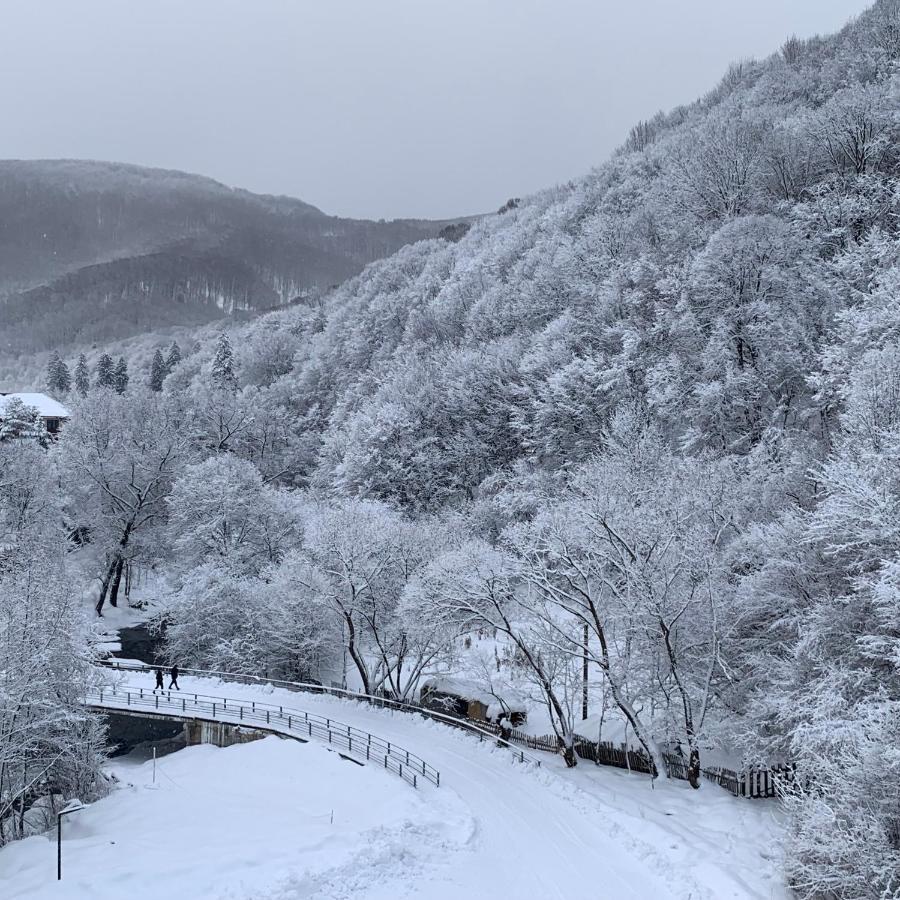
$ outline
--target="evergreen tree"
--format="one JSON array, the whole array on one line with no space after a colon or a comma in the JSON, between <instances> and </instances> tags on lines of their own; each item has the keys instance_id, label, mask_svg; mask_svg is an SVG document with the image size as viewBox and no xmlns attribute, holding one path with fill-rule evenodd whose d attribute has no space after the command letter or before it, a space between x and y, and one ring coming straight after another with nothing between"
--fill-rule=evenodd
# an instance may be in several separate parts
<instances>
[{"instance_id":1,"label":"evergreen tree","mask_svg":"<svg viewBox=\"0 0 900 900\"><path fill-rule=\"evenodd\" d=\"M75 370L75 387L78 393L83 397L87 395L90 385L90 378L88 366L85 354L82 353L79 357Z\"/></svg>"},{"instance_id":2,"label":"evergreen tree","mask_svg":"<svg viewBox=\"0 0 900 900\"><path fill-rule=\"evenodd\" d=\"M183 358L177 341L173 341L166 359L166 367L167 373L171 373L181 360Z\"/></svg>"},{"instance_id":3,"label":"evergreen tree","mask_svg":"<svg viewBox=\"0 0 900 900\"><path fill-rule=\"evenodd\" d=\"M42 445L46 445L47 437L43 421L39 414L37 409L26 404L19 397L11 397L0 408L0 443L9 440L27 437L36 437Z\"/></svg>"},{"instance_id":4,"label":"evergreen tree","mask_svg":"<svg viewBox=\"0 0 900 900\"><path fill-rule=\"evenodd\" d=\"M234 392L237 388L237 381L234 371L234 363L233 352L227 334L222 331L218 341L211 371L213 384L219 389Z\"/></svg>"},{"instance_id":5,"label":"evergreen tree","mask_svg":"<svg viewBox=\"0 0 900 900\"><path fill-rule=\"evenodd\" d=\"M61 361L58 352L54 351L51 355L48 361L46 376L46 387L51 392L56 391L56 381L58 372L57 367Z\"/></svg>"},{"instance_id":6,"label":"evergreen tree","mask_svg":"<svg viewBox=\"0 0 900 900\"><path fill-rule=\"evenodd\" d=\"M114 371L115 389L117 393L124 394L128 386L129 378L126 361L124 357L120 357L117 363Z\"/></svg>"},{"instance_id":7,"label":"evergreen tree","mask_svg":"<svg viewBox=\"0 0 900 900\"><path fill-rule=\"evenodd\" d=\"M151 367L151 372L149 384L151 390L155 392L161 392L163 387L163 382L167 374L166 365L161 350L157 349L154 355Z\"/></svg>"},{"instance_id":8,"label":"evergreen tree","mask_svg":"<svg viewBox=\"0 0 900 900\"><path fill-rule=\"evenodd\" d=\"M52 393L65 394L71 389L71 377L67 366L61 359L58 352L54 351L51 356L48 365L46 382L48 390Z\"/></svg>"},{"instance_id":9,"label":"evergreen tree","mask_svg":"<svg viewBox=\"0 0 900 900\"><path fill-rule=\"evenodd\" d=\"M99 387L114 388L116 387L114 364L112 359L108 354L104 353L100 358L97 365L95 383Z\"/></svg>"},{"instance_id":10,"label":"evergreen tree","mask_svg":"<svg viewBox=\"0 0 900 900\"><path fill-rule=\"evenodd\" d=\"M61 360L60 363L57 382L61 393L66 394L71 390L72 384L72 380L70 372L65 362Z\"/></svg>"}]
</instances>

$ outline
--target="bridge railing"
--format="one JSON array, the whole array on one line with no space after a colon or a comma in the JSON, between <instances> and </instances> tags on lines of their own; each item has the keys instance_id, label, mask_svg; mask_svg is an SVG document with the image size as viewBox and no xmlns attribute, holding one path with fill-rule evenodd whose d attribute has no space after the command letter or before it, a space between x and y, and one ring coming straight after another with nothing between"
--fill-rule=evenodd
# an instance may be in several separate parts
<instances>
[{"instance_id":1,"label":"bridge railing","mask_svg":"<svg viewBox=\"0 0 900 900\"><path fill-rule=\"evenodd\" d=\"M86 705L109 710L133 710L149 714L250 726L302 740L317 740L361 761L372 762L398 775L415 788L423 780L440 787L440 772L417 755L396 744L334 719L286 706L185 692L155 691L137 687L102 686L89 691L86 697Z\"/></svg>"},{"instance_id":2,"label":"bridge railing","mask_svg":"<svg viewBox=\"0 0 900 900\"><path fill-rule=\"evenodd\" d=\"M409 701L398 701L385 697L317 684L280 680L238 673L184 668L179 668L179 674L203 678L211 678L250 685L271 686L294 692L325 694L341 699L356 701L409 714L417 714L464 731L476 737L482 742L489 741L510 750L516 760L522 763L527 762L539 767L542 761L513 743L468 720L431 710ZM99 665L116 670L130 672L154 673L158 667L138 662L128 662L112 658L99 661Z\"/></svg>"}]
</instances>

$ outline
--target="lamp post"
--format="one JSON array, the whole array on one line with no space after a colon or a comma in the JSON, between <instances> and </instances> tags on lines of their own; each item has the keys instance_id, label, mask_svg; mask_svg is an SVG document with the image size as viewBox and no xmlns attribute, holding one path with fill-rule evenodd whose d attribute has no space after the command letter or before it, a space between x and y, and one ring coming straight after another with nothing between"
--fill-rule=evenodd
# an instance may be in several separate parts
<instances>
[{"instance_id":1,"label":"lamp post","mask_svg":"<svg viewBox=\"0 0 900 900\"><path fill-rule=\"evenodd\" d=\"M61 880L62 874L61 856L62 850L62 816L87 808L78 801L72 801L77 804L76 806L71 803L57 814L58 821L57 844L57 880Z\"/></svg>"},{"instance_id":2,"label":"lamp post","mask_svg":"<svg viewBox=\"0 0 900 900\"><path fill-rule=\"evenodd\" d=\"M588 717L589 677L588 660L589 662L589 635L588 626L585 622L583 630L583 670L582 674L583 678L582 689L582 719L586 720Z\"/></svg>"}]
</instances>

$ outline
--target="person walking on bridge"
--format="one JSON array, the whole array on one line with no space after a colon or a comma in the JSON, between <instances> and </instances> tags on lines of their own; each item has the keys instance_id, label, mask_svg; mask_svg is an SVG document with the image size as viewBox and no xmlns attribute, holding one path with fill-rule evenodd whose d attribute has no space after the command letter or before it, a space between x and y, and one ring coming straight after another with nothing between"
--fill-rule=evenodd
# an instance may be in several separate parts
<instances>
[{"instance_id":1,"label":"person walking on bridge","mask_svg":"<svg viewBox=\"0 0 900 900\"><path fill-rule=\"evenodd\" d=\"M176 690L180 690L177 680L178 679L179 671L177 664L172 666L170 673L171 680L170 681L169 689L175 688Z\"/></svg>"},{"instance_id":2,"label":"person walking on bridge","mask_svg":"<svg viewBox=\"0 0 900 900\"><path fill-rule=\"evenodd\" d=\"M155 684L154 693L158 688L161 692L164 688L163 673L161 667L156 667L155 672Z\"/></svg>"}]
</instances>

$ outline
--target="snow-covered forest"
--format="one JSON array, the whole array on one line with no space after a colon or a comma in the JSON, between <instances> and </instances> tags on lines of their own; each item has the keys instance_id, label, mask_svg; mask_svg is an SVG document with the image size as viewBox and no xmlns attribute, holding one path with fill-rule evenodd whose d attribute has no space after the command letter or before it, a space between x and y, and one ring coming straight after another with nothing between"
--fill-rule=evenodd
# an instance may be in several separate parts
<instances>
[{"instance_id":1,"label":"snow-covered forest","mask_svg":"<svg viewBox=\"0 0 900 900\"><path fill-rule=\"evenodd\" d=\"M154 578L167 655L183 665L301 680L346 680L366 692L413 698L430 674L465 675L499 694L516 690L541 710L569 765L585 702L642 747L665 778L664 748L705 757L725 748L748 763L795 765L797 787L783 799L790 818L785 878L800 897L893 897L900 889L900 1L880 0L834 37L789 41L769 59L734 64L716 89L693 104L637 124L614 157L580 180L508 204L454 241L422 240L371 266L321 300L277 312L209 338L156 348L152 363L52 359L47 385L74 413L57 441L13 440L34 430L7 415L0 439L0 807L49 776L76 784L82 798L102 790L97 726L69 699L87 673L89 654L79 610L122 604L140 581Z\"/></svg>"}]
</instances>

